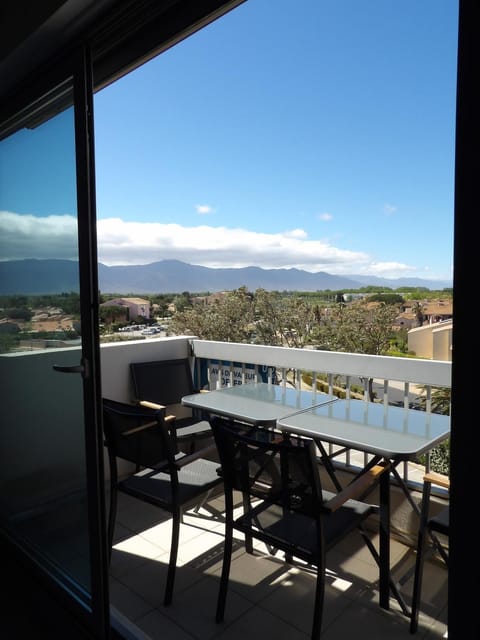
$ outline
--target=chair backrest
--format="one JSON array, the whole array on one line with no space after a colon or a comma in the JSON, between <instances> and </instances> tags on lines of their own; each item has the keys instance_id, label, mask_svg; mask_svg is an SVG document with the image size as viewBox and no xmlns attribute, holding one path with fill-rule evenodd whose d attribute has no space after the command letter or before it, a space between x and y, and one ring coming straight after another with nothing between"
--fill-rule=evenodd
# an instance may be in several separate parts
<instances>
[{"instance_id":1,"label":"chair backrest","mask_svg":"<svg viewBox=\"0 0 480 640\"><path fill-rule=\"evenodd\" d=\"M421 523L422 527L426 525L432 530L447 536L449 535L449 506L443 508L432 515L429 514L432 486L433 484L449 491L450 487L450 478L445 474L430 471L424 475L423 479L424 485L423 484L422 504ZM445 558L444 554L440 550L441 555ZM439 548L438 542L436 547Z\"/></svg>"},{"instance_id":2,"label":"chair backrest","mask_svg":"<svg viewBox=\"0 0 480 640\"><path fill-rule=\"evenodd\" d=\"M164 421L164 410L154 410L127 404L103 398L103 426L106 444L111 456L118 457L145 467L165 461L170 465L174 459L174 450L167 426Z\"/></svg>"},{"instance_id":3,"label":"chair backrest","mask_svg":"<svg viewBox=\"0 0 480 640\"><path fill-rule=\"evenodd\" d=\"M308 439L292 442L276 433L265 429L252 429L219 417L212 417L211 424L220 459L225 487L230 491L235 489L254 498L259 498L270 503L281 505L287 509L317 518L322 499L321 481L316 460L314 442Z\"/></svg>"},{"instance_id":4,"label":"chair backrest","mask_svg":"<svg viewBox=\"0 0 480 640\"><path fill-rule=\"evenodd\" d=\"M135 400L146 400L167 406L181 403L181 397L195 392L192 376L190 363L188 358L161 361L135 362L130 364Z\"/></svg>"}]
</instances>

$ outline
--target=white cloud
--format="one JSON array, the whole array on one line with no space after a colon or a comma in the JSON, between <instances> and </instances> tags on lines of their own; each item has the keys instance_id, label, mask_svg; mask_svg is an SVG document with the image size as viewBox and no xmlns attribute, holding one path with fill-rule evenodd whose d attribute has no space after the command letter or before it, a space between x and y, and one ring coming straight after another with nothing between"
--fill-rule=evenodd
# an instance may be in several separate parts
<instances>
[{"instance_id":1,"label":"white cloud","mask_svg":"<svg viewBox=\"0 0 480 640\"><path fill-rule=\"evenodd\" d=\"M196 210L198 214L203 215L207 215L214 212L214 210L211 206L207 205L195 205Z\"/></svg>"},{"instance_id":2,"label":"white cloud","mask_svg":"<svg viewBox=\"0 0 480 640\"><path fill-rule=\"evenodd\" d=\"M307 233L302 229L294 229L292 230L283 232L286 237L301 239L306 239L307 237Z\"/></svg>"},{"instance_id":3,"label":"white cloud","mask_svg":"<svg viewBox=\"0 0 480 640\"><path fill-rule=\"evenodd\" d=\"M325 212L318 214L318 216L317 216L319 220L328 222L332 220L333 219L333 215L327 212Z\"/></svg>"},{"instance_id":4,"label":"white cloud","mask_svg":"<svg viewBox=\"0 0 480 640\"><path fill-rule=\"evenodd\" d=\"M119 219L107 219L98 221L98 248L99 260L107 264L131 264L148 263L164 259L177 259L194 264L212 267L242 267L254 265L266 268L287 268L294 267L311 271L340 269L347 264L350 270L354 265L369 262L366 254L336 248L323 241L308 239L306 233L301 229L288 230L282 233L259 233L240 228L214 227L205 225L186 227L175 224L143 223L124 222Z\"/></svg>"},{"instance_id":5,"label":"white cloud","mask_svg":"<svg viewBox=\"0 0 480 640\"><path fill-rule=\"evenodd\" d=\"M296 268L312 272L324 271L337 275L375 275L391 278L406 276L422 276L426 271L400 262L378 262L366 253L338 248L324 240L311 240L303 229L294 229L276 233L259 233L240 228L217 227L205 225L186 227L176 224L126 222L118 218L99 219L97 226L98 256L100 262L109 265L125 265L146 264L167 259L177 259L188 263L215 268L257 266L264 268ZM22 215L0 211L0 255L2 260L29 258L54 258L77 259L77 229L75 216L59 216L37 217L29 215ZM428 277L435 278L431 272Z\"/></svg>"},{"instance_id":6,"label":"white cloud","mask_svg":"<svg viewBox=\"0 0 480 640\"><path fill-rule=\"evenodd\" d=\"M77 223L76 218L69 215L53 215L41 218L31 215L21 215L0 210L0 255L2 260L9 260L27 258L43 258L78 259Z\"/></svg>"},{"instance_id":7,"label":"white cloud","mask_svg":"<svg viewBox=\"0 0 480 640\"><path fill-rule=\"evenodd\" d=\"M388 278L392 277L413 276L420 277L418 273L410 273L414 268L408 265L396 262L384 262L378 263L374 262L370 262L368 266L368 274ZM390 275L392 274L398 274L396 275Z\"/></svg>"},{"instance_id":8,"label":"white cloud","mask_svg":"<svg viewBox=\"0 0 480 640\"><path fill-rule=\"evenodd\" d=\"M384 212L388 215L392 215L397 212L397 207L393 205L386 203L384 206Z\"/></svg>"}]
</instances>

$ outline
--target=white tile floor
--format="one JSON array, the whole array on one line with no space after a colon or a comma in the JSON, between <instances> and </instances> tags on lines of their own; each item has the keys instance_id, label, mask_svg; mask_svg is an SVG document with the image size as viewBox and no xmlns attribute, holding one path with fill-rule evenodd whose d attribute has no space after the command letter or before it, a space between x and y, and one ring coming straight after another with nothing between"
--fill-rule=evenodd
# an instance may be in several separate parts
<instances>
[{"instance_id":1,"label":"white tile floor","mask_svg":"<svg viewBox=\"0 0 480 640\"><path fill-rule=\"evenodd\" d=\"M254 556L246 553L240 540L234 552L224 623L215 624L215 611L222 560L223 526L219 521L187 515L181 529L179 555L173 602L168 608L162 605L169 551L171 524L168 516L157 509L125 495L119 495L119 505L111 567L111 604L152 640L247 640L302 640L309 638L312 613L314 574L306 570L286 565L281 558L262 554L260 546ZM447 586L447 570L440 561L426 562L419 628L415 637L409 634L409 621L393 598L389 612L380 608L378 602L378 569L358 534L354 534L327 556L328 572L321 640L339 640L352 637L356 640L405 639L431 640L446 638ZM414 566L414 551L393 540L391 548L392 573L409 605L413 579L403 581L402 577ZM221 508L224 498L216 498L215 505Z\"/></svg>"}]
</instances>

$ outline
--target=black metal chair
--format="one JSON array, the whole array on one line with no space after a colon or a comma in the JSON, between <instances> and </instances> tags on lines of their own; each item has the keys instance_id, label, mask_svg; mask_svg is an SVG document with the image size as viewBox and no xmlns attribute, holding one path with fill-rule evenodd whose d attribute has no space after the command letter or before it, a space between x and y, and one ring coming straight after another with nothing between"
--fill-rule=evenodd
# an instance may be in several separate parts
<instances>
[{"instance_id":1,"label":"black metal chair","mask_svg":"<svg viewBox=\"0 0 480 640\"><path fill-rule=\"evenodd\" d=\"M388 466L379 465L337 494L323 491L313 441L309 439L289 440L287 436L263 429L249 429L244 425L218 417L212 417L211 424L220 459L225 492L226 517L223 565L215 621L223 622L230 570L234 530L244 533L246 545L251 538L264 542L268 549L284 552L287 563L296 557L315 567L317 571L314 611L311 637L316 640L320 636L325 585L326 552L353 530L358 529L378 564L379 556L362 525L369 516L378 512L378 506L353 499L363 496L384 472L388 472ZM243 493L243 514L234 517L234 490Z\"/></svg>"},{"instance_id":2,"label":"black metal chair","mask_svg":"<svg viewBox=\"0 0 480 640\"><path fill-rule=\"evenodd\" d=\"M449 507L442 508L437 514L430 516L430 501L432 485L436 485L445 489L449 489L450 484L448 476L433 472L424 474L422 500L418 536L412 600L412 606L410 624L410 633L415 633L418 628L418 622L424 565L425 559L436 550L448 567L448 550L439 538L437 534L449 538ZM427 544L430 538L431 545Z\"/></svg>"},{"instance_id":3,"label":"black metal chair","mask_svg":"<svg viewBox=\"0 0 480 640\"><path fill-rule=\"evenodd\" d=\"M113 541L117 504L117 492L120 491L158 507L172 514L173 522L169 564L164 599L164 604L169 605L172 600L182 515L188 509L204 505L216 487L222 484L222 480L218 473L219 464L201 456L215 449L214 445L190 455L177 452L168 424L164 419L164 410L156 410L123 403L103 398L103 425L105 441L108 451L110 470L110 503L108 523L108 536L111 552ZM117 457L134 463L141 470L123 479L118 478ZM213 517L219 516L212 510Z\"/></svg>"},{"instance_id":4,"label":"black metal chair","mask_svg":"<svg viewBox=\"0 0 480 640\"><path fill-rule=\"evenodd\" d=\"M157 408L166 407L169 419L173 421L174 434L180 448L188 448L191 453L200 445L204 446L204 439L213 438L209 423L200 415L195 414L185 415L186 408L183 408L183 415L179 415L182 397L200 391L194 387L190 361L186 358L159 361L135 362L130 364L130 369L136 403L149 408Z\"/></svg>"}]
</instances>

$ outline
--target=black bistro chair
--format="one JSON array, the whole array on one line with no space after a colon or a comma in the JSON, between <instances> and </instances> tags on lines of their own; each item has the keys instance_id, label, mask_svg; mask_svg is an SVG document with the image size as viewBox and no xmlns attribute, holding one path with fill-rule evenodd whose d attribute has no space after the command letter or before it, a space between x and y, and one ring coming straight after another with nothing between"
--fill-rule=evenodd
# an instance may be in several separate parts
<instances>
[{"instance_id":1,"label":"black bistro chair","mask_svg":"<svg viewBox=\"0 0 480 640\"><path fill-rule=\"evenodd\" d=\"M448 490L450 486L449 476L434 472L429 472L424 475L420 520L418 535L412 601L412 606L410 624L410 633L415 633L418 628L418 623L424 564L426 558L436 550L448 568L448 550L445 543L449 535L449 506L443 508L436 514L430 516L430 500L432 484ZM443 536L443 542L438 536Z\"/></svg>"},{"instance_id":2,"label":"black bistro chair","mask_svg":"<svg viewBox=\"0 0 480 640\"><path fill-rule=\"evenodd\" d=\"M188 410L180 405L182 397L199 391L194 385L191 368L191 364L188 358L179 358L160 361L134 362L130 364L130 371L136 403L149 408L158 408L165 407L167 411L167 418L173 421L174 434L180 448L188 448L190 454L200 446L205 446L205 439L212 438L209 422L200 415L193 413L187 415Z\"/></svg>"},{"instance_id":3,"label":"black bistro chair","mask_svg":"<svg viewBox=\"0 0 480 640\"><path fill-rule=\"evenodd\" d=\"M190 455L177 452L168 424L164 419L164 411L131 405L103 398L103 423L105 442L108 452L110 471L110 502L108 524L108 535L111 554L117 506L117 491L122 492L156 506L172 515L173 521L169 564L164 599L164 604L169 605L172 601L179 540L180 527L183 512L193 507L198 508L206 503L213 490L223 482L218 473L218 464L201 456L215 449L214 445ZM118 458L134 463L139 470L125 478L119 479L117 462ZM217 513L212 509L213 517L217 517Z\"/></svg>"},{"instance_id":4,"label":"black bistro chair","mask_svg":"<svg viewBox=\"0 0 480 640\"><path fill-rule=\"evenodd\" d=\"M314 609L311 638L316 640L320 637L325 584L326 552L357 528L377 562L379 557L365 530L361 526L369 516L378 512L377 506L353 498L363 495L389 467L380 465L338 494L323 491L313 441L308 439L290 441L280 434L264 429L250 430L243 425L218 417L212 417L211 424L220 459L225 492L226 520L223 564L216 613L216 622L223 622L230 570L234 529L244 534L246 545L251 538L264 542L269 550L282 551L287 562L297 558L317 568ZM234 490L243 493L243 514L234 516Z\"/></svg>"}]
</instances>

